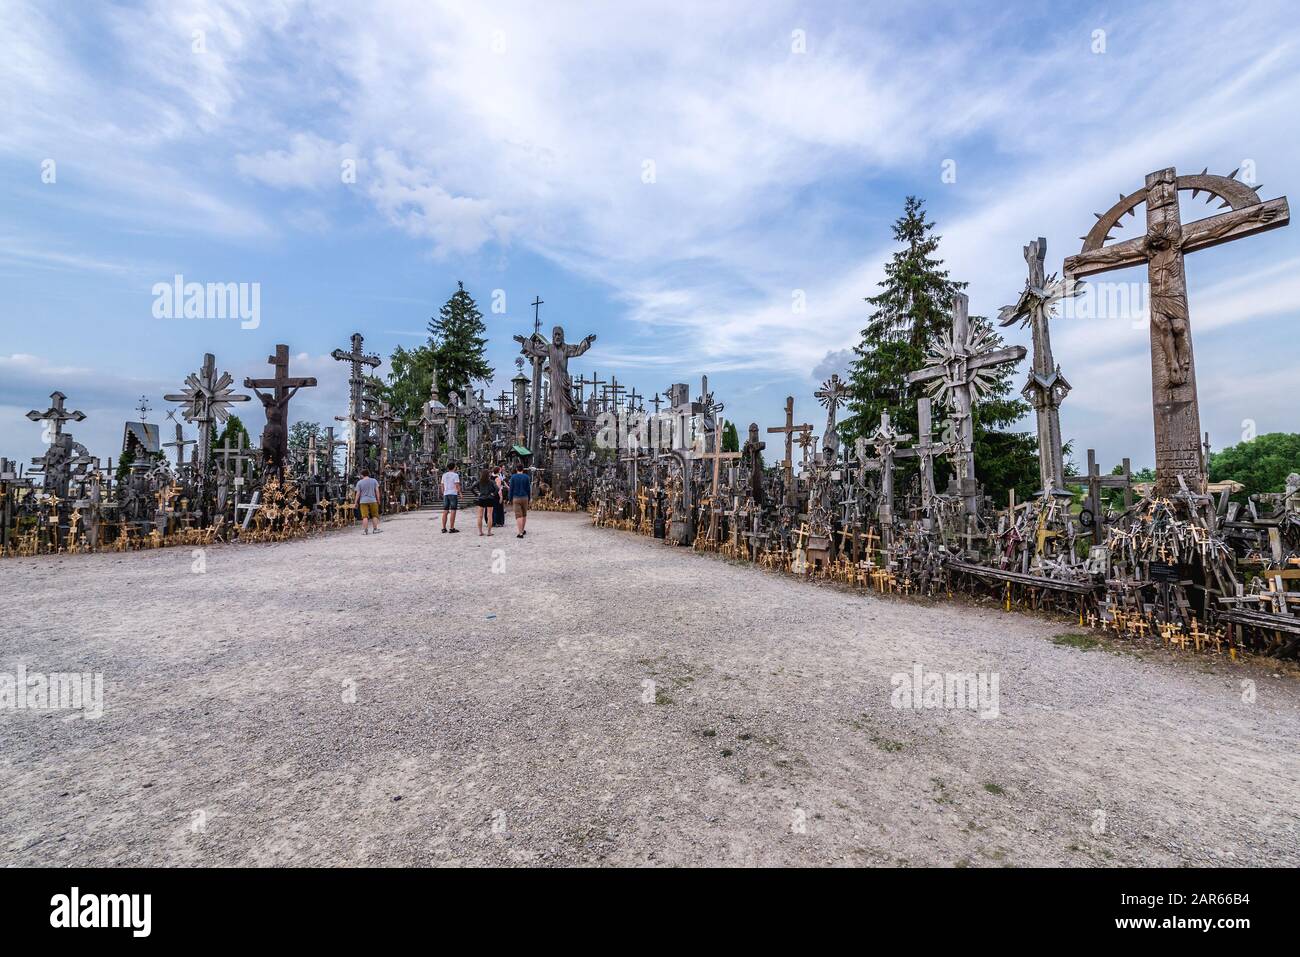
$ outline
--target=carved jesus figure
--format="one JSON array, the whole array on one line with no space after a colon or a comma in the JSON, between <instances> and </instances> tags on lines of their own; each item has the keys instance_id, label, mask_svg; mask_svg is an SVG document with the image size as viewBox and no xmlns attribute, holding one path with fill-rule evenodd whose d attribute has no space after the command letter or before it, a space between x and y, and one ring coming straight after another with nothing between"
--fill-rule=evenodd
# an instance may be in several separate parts
<instances>
[{"instance_id":1,"label":"carved jesus figure","mask_svg":"<svg viewBox=\"0 0 1300 957\"><path fill-rule=\"evenodd\" d=\"M548 375L551 437L556 441L573 433L572 418L574 407L571 391L571 382L567 367L568 359L584 354L596 339L594 334L589 335L576 345L566 344L562 327L556 326L553 330L552 340L548 342L535 334L528 338L518 335L513 336L521 345L522 353L531 358L543 360L548 363Z\"/></svg>"}]
</instances>

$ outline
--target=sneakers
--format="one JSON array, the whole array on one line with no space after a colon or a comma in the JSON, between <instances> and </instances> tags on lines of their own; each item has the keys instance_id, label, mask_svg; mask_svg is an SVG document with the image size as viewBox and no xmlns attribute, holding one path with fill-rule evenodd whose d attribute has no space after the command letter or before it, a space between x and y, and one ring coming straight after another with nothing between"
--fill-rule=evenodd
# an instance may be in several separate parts
<instances>
[{"instance_id":1,"label":"sneakers","mask_svg":"<svg viewBox=\"0 0 1300 957\"><path fill-rule=\"evenodd\" d=\"M453 527L453 528L449 529L450 534L451 533L458 533L460 529L457 529Z\"/></svg>"},{"instance_id":2,"label":"sneakers","mask_svg":"<svg viewBox=\"0 0 1300 957\"><path fill-rule=\"evenodd\" d=\"M444 526L441 530L442 533L447 533L448 531L449 530L445 527Z\"/></svg>"}]
</instances>

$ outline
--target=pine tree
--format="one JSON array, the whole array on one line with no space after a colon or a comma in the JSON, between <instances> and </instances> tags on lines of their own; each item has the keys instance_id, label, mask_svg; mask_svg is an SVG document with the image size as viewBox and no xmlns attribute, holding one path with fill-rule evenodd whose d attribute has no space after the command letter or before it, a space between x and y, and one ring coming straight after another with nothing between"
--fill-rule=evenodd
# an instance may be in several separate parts
<instances>
[{"instance_id":1,"label":"pine tree","mask_svg":"<svg viewBox=\"0 0 1300 957\"><path fill-rule=\"evenodd\" d=\"M432 367L437 373L441 400L445 401L450 391L455 390L464 398L473 380L490 380L494 371L485 359L486 327L474 300L463 288L463 283L458 282L458 289L443 306L438 317L430 320L428 346L432 351Z\"/></svg>"},{"instance_id":2,"label":"pine tree","mask_svg":"<svg viewBox=\"0 0 1300 957\"><path fill-rule=\"evenodd\" d=\"M953 297L968 285L951 279L936 251L941 237L933 234L934 224L925 219L924 201L909 195L902 216L894 223L893 236L902 246L886 265L880 293L867 299L873 309L850 369L848 413L840 427L842 437L849 445L859 436L871 436L886 410L897 431L917 437L916 400L927 393L926 384L907 382L908 373L925 366L928 347L950 333ZM1014 397L1012 382L1015 368L1008 365L997 371L996 384L975 406L973 421L976 476L994 501L1003 501L1012 487L1022 499L1037 491L1038 477L1036 435L1006 430L1030 411L1027 404ZM900 461L897 484L903 488L917 469L915 461ZM933 429L940 434L947 409L935 408ZM972 315L971 326L989 328L986 318ZM936 469L936 481L942 489L944 469ZM994 347L1002 345L999 335Z\"/></svg>"},{"instance_id":3,"label":"pine tree","mask_svg":"<svg viewBox=\"0 0 1300 957\"><path fill-rule=\"evenodd\" d=\"M886 266L880 293L866 300L874 307L850 369L848 414L840 425L841 436L850 446L856 437L873 434L883 412L887 410L899 431L916 435L915 399L924 394L922 385L907 383L908 372L924 367L927 347L951 324L951 300L966 284L954 282L935 253L941 237L931 234L934 224L926 220L923 200L911 195L905 199L905 210L893 226L894 237L902 246Z\"/></svg>"}]
</instances>

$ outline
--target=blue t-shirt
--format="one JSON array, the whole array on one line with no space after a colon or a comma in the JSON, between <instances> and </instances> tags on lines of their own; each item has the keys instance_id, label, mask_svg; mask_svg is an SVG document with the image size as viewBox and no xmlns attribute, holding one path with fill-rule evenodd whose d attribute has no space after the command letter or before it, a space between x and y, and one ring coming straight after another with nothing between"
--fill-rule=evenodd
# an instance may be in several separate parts
<instances>
[{"instance_id":1,"label":"blue t-shirt","mask_svg":"<svg viewBox=\"0 0 1300 957\"><path fill-rule=\"evenodd\" d=\"M530 477L525 473L514 473L510 478L509 482L510 494L511 499L526 499L530 497Z\"/></svg>"}]
</instances>

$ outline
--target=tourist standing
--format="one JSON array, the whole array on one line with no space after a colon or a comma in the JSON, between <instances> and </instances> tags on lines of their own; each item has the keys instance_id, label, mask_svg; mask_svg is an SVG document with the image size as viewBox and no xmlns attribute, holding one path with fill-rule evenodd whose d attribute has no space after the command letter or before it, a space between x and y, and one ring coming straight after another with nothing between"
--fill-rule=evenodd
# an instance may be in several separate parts
<instances>
[{"instance_id":1,"label":"tourist standing","mask_svg":"<svg viewBox=\"0 0 1300 957\"><path fill-rule=\"evenodd\" d=\"M504 514L504 500L506 496L507 482L503 466L497 466L493 471L492 479L497 493L497 500L493 512L492 527L503 527L505 519Z\"/></svg>"},{"instance_id":2,"label":"tourist standing","mask_svg":"<svg viewBox=\"0 0 1300 957\"><path fill-rule=\"evenodd\" d=\"M363 534L370 534L369 522L373 522L375 534L380 533L379 507L378 500L379 486L377 480L371 477L368 470L363 469L355 488L354 501L360 511L363 529Z\"/></svg>"},{"instance_id":3,"label":"tourist standing","mask_svg":"<svg viewBox=\"0 0 1300 957\"><path fill-rule=\"evenodd\" d=\"M455 463L449 463L441 478L443 501L442 533L458 533L455 525L459 497L461 489L461 481L459 473L455 469Z\"/></svg>"},{"instance_id":4,"label":"tourist standing","mask_svg":"<svg viewBox=\"0 0 1300 957\"><path fill-rule=\"evenodd\" d=\"M510 498L514 511L517 527L517 538L523 538L526 534L526 518L531 492L531 481L521 461L515 467L515 472L511 477L509 483Z\"/></svg>"},{"instance_id":5,"label":"tourist standing","mask_svg":"<svg viewBox=\"0 0 1300 957\"><path fill-rule=\"evenodd\" d=\"M491 538L492 534L494 511L500 504L497 486L492 472L487 469L483 469L480 474L478 482L476 503L477 507L477 524L479 535L484 536L484 524L487 529L486 535Z\"/></svg>"}]
</instances>

